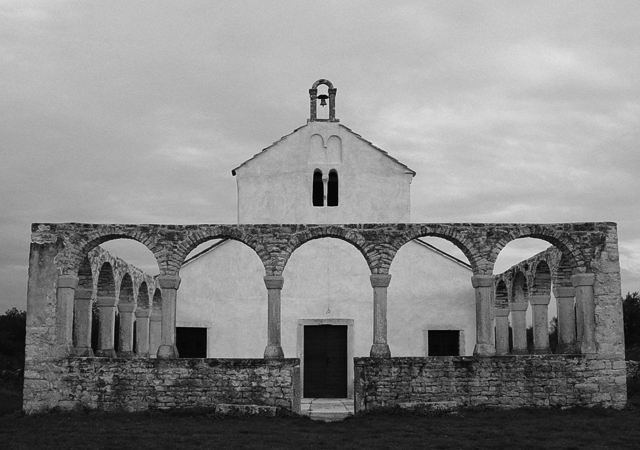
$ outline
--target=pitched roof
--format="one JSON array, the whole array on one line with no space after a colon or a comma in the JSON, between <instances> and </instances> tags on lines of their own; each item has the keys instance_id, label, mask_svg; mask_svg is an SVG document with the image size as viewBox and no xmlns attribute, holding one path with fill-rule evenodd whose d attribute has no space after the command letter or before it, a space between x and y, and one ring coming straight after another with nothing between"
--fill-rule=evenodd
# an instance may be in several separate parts
<instances>
[{"instance_id":1,"label":"pitched roof","mask_svg":"<svg viewBox=\"0 0 640 450\"><path fill-rule=\"evenodd\" d=\"M383 150L375 145L371 142L365 139L359 134L355 132L349 128L339 123L336 124L343 128L359 139L370 145L370 146L379 151L384 155L399 165L403 167L410 173L414 176L416 175L416 172L411 169L407 166L388 154L385 150ZM232 175L235 176L238 169L260 155L266 152L280 142L288 138L303 128L309 125L308 122L307 124L297 128L292 132L282 137L247 160L242 163L238 166L232 170Z\"/></svg>"}]
</instances>

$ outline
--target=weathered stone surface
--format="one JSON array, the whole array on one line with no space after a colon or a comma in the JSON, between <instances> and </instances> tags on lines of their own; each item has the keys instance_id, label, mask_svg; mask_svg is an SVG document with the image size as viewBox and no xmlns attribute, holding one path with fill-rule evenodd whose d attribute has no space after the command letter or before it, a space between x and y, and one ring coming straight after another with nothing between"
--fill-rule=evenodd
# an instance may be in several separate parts
<instances>
[{"instance_id":1,"label":"weathered stone surface","mask_svg":"<svg viewBox=\"0 0 640 450\"><path fill-rule=\"evenodd\" d=\"M268 360L256 359L175 359L171 360L153 359L62 358L42 362L37 370L25 374L25 395L24 408L27 413L37 412L57 407L64 409L86 408L107 411L137 411L151 409L214 407L221 404L250 405L280 409L295 413L300 413L299 359Z\"/></svg>"},{"instance_id":2,"label":"weathered stone surface","mask_svg":"<svg viewBox=\"0 0 640 450\"><path fill-rule=\"evenodd\" d=\"M590 355L577 356L557 355L534 355L530 356L399 358L382 359L355 358L355 412L406 404L441 402L453 402L461 407L486 406L500 408L564 406L596 406L622 408L626 403L626 384L617 382L617 378L626 376L626 369L597 369L593 364L603 362Z\"/></svg>"}]
</instances>

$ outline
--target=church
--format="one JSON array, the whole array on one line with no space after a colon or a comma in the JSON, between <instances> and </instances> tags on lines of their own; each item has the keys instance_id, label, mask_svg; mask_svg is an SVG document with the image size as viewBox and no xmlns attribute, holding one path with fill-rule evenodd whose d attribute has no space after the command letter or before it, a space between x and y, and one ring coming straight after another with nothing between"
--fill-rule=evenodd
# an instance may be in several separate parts
<instances>
[{"instance_id":1,"label":"church","mask_svg":"<svg viewBox=\"0 0 640 450\"><path fill-rule=\"evenodd\" d=\"M323 224L410 223L410 188L415 172L341 123L336 117L336 88L326 78L315 82L309 91L310 113L307 123L233 169L237 184L238 224ZM340 239L324 237L306 243L294 251L284 267L281 297L281 346L284 357L300 358L303 397L353 398L353 357L369 357L374 327L371 270L357 248ZM182 357L233 358L263 358L268 319L265 301L264 266L256 252L238 240L222 239L187 259L180 270L181 281L176 304L177 345ZM419 239L414 239L400 249L389 270L391 277L387 293L387 332L391 355L410 357L472 355L476 341L476 301L470 279L473 274L470 265Z\"/></svg>"}]
</instances>

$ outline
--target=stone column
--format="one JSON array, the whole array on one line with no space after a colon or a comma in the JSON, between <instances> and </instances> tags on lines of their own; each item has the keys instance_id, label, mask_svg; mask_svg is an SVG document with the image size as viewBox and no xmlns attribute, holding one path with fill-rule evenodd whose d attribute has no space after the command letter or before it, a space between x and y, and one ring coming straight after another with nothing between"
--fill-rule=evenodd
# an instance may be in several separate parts
<instances>
[{"instance_id":1,"label":"stone column","mask_svg":"<svg viewBox=\"0 0 640 450\"><path fill-rule=\"evenodd\" d=\"M161 342L161 335L162 313L160 309L156 310L154 309L151 314L150 318L149 327L149 353L150 357L155 358L157 355Z\"/></svg>"},{"instance_id":2,"label":"stone column","mask_svg":"<svg viewBox=\"0 0 640 450\"><path fill-rule=\"evenodd\" d=\"M576 326L574 302L575 288L571 287L559 287L554 287L554 295L556 299L558 312L558 344L557 353L577 353L578 351L576 336Z\"/></svg>"},{"instance_id":3,"label":"stone column","mask_svg":"<svg viewBox=\"0 0 640 450\"><path fill-rule=\"evenodd\" d=\"M528 355L529 353L527 345L526 322L526 311L528 308L528 303L516 302L518 303L510 303L512 323L513 344L512 353L514 355Z\"/></svg>"},{"instance_id":4,"label":"stone column","mask_svg":"<svg viewBox=\"0 0 640 450\"><path fill-rule=\"evenodd\" d=\"M550 301L550 297L549 293L544 295L532 295L530 298L530 302L532 306L533 330L534 354L547 354L552 353L550 348L549 341L548 314L548 306Z\"/></svg>"},{"instance_id":5,"label":"stone column","mask_svg":"<svg viewBox=\"0 0 640 450\"><path fill-rule=\"evenodd\" d=\"M134 303L125 303L119 305L118 309L120 314L120 322L119 345L118 357L126 358L130 358L134 356L133 349L133 335L134 313L136 306Z\"/></svg>"},{"instance_id":6,"label":"stone column","mask_svg":"<svg viewBox=\"0 0 640 450\"><path fill-rule=\"evenodd\" d=\"M495 344L492 312L494 289L494 277L491 275L474 275L471 279L475 290L476 304L476 345L474 351L474 355L479 356L491 356L496 354Z\"/></svg>"},{"instance_id":7,"label":"stone column","mask_svg":"<svg viewBox=\"0 0 640 450\"><path fill-rule=\"evenodd\" d=\"M75 356L86 357L93 357L94 355L91 345L92 323L92 291L84 289L76 289L75 294L74 316L75 320L74 336L75 348L74 352Z\"/></svg>"},{"instance_id":8,"label":"stone column","mask_svg":"<svg viewBox=\"0 0 640 450\"><path fill-rule=\"evenodd\" d=\"M135 311L136 323L136 356L145 358L149 358L150 330L150 322L151 310L147 309L140 309L140 308ZM158 323L161 323L161 313L158 316Z\"/></svg>"},{"instance_id":9,"label":"stone column","mask_svg":"<svg viewBox=\"0 0 640 450\"><path fill-rule=\"evenodd\" d=\"M96 356L101 357L105 357L116 358L116 353L114 347L114 334L115 318L116 304L117 300L116 297L97 297L97 305L99 313L99 324L98 347Z\"/></svg>"},{"instance_id":10,"label":"stone column","mask_svg":"<svg viewBox=\"0 0 640 450\"><path fill-rule=\"evenodd\" d=\"M281 345L281 292L285 279L281 276L265 276L264 280L268 293L268 328L267 345L264 352L264 359L271 359L284 358L284 354Z\"/></svg>"},{"instance_id":11,"label":"stone column","mask_svg":"<svg viewBox=\"0 0 640 450\"><path fill-rule=\"evenodd\" d=\"M165 275L159 275L157 280L162 291L162 315L161 338L161 344L158 349L157 358L178 358L179 356L175 341L176 329L176 306L177 292L181 280L179 276Z\"/></svg>"},{"instance_id":12,"label":"stone column","mask_svg":"<svg viewBox=\"0 0 640 450\"><path fill-rule=\"evenodd\" d=\"M509 320L510 308L497 308L494 310L495 318L496 348L496 355L509 355Z\"/></svg>"},{"instance_id":13,"label":"stone column","mask_svg":"<svg viewBox=\"0 0 640 450\"><path fill-rule=\"evenodd\" d=\"M60 275L58 278L56 300L56 342L57 340L56 352L58 356L68 356L73 354L73 318L74 298L75 290L78 284L79 278L72 275Z\"/></svg>"},{"instance_id":14,"label":"stone column","mask_svg":"<svg viewBox=\"0 0 640 450\"><path fill-rule=\"evenodd\" d=\"M387 274L371 274L370 280L373 290L373 344L370 351L370 357L375 358L390 358L391 356L389 347L387 341L387 289L390 283L391 275Z\"/></svg>"},{"instance_id":15,"label":"stone column","mask_svg":"<svg viewBox=\"0 0 640 450\"><path fill-rule=\"evenodd\" d=\"M597 353L595 338L595 309L593 288L595 281L595 275L590 273L583 273L581 274L575 274L571 276L572 283L575 288L575 297L577 310L579 314L577 321L581 323L582 337L580 344L580 350L582 354Z\"/></svg>"}]
</instances>

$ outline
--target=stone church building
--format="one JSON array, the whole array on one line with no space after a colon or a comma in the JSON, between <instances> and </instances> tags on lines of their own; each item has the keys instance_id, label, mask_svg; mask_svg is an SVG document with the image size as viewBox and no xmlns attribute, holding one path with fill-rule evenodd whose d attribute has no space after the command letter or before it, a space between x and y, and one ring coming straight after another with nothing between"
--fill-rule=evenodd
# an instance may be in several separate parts
<instances>
[{"instance_id":1,"label":"stone church building","mask_svg":"<svg viewBox=\"0 0 640 450\"><path fill-rule=\"evenodd\" d=\"M238 185L238 224L299 224L410 223L410 188L415 172L339 122L335 115L336 88L327 80L318 80L310 90L310 117L305 124L232 170ZM339 239L325 237L305 243L291 255L284 269L281 305L282 350L286 357L300 357L305 397L351 397L353 392L353 358L369 356L373 337L373 307L369 269L365 259L355 247ZM264 352L263 338L267 333L267 311L264 307L264 265L252 249L235 240L222 240L184 262L180 271L181 283L178 291L176 324L180 354L194 351L193 356L219 358L261 358ZM388 339L393 356L473 355L476 331L474 290L469 281L473 274L470 265L451 256L418 238L402 247L391 266L387 308ZM328 95L318 95L318 87L327 87ZM328 105L317 107L319 98ZM324 108L326 119L318 118Z\"/></svg>"}]
</instances>

